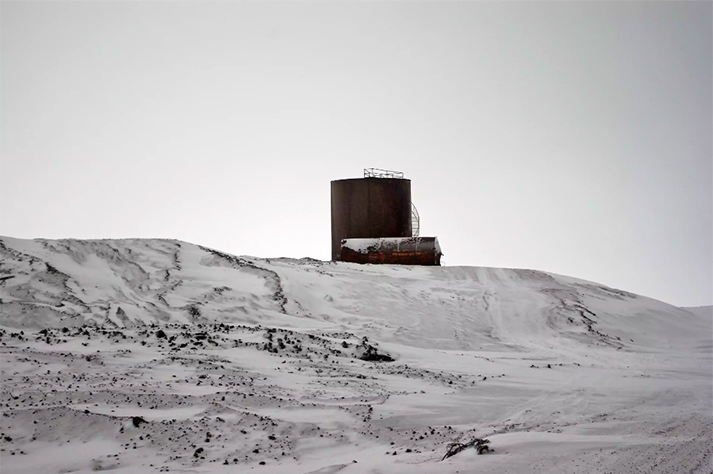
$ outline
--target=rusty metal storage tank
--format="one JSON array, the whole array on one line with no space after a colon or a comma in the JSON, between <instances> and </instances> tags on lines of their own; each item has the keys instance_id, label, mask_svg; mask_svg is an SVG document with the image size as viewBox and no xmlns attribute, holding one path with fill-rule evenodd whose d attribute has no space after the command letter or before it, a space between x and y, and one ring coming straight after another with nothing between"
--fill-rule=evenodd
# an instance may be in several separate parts
<instances>
[{"instance_id":1,"label":"rusty metal storage tank","mask_svg":"<svg viewBox=\"0 0 713 474\"><path fill-rule=\"evenodd\" d=\"M336 180L331 182L331 216L332 260L336 261L340 260L341 243L343 239L359 238L412 237L411 216L411 181L400 177L365 177L363 178Z\"/></svg>"}]
</instances>

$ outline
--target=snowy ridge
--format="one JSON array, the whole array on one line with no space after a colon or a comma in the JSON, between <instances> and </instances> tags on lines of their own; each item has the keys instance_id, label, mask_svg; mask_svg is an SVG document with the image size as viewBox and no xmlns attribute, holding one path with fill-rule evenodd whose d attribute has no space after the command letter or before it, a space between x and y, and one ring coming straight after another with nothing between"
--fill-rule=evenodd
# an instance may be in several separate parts
<instances>
[{"instance_id":1,"label":"snowy ridge","mask_svg":"<svg viewBox=\"0 0 713 474\"><path fill-rule=\"evenodd\" d=\"M703 318L708 318L713 319L713 306L699 306L697 307L684 307L685 310L692 313L697 315Z\"/></svg>"},{"instance_id":2,"label":"snowy ridge","mask_svg":"<svg viewBox=\"0 0 713 474\"><path fill-rule=\"evenodd\" d=\"M267 259L234 256L192 244L169 240L33 241L6 238L0 239L2 324L13 327L43 328L88 324L110 324L118 327L173 322L180 323L219 322L228 323L293 322L295 317L347 324L359 316L358 326L380 338L444 349L468 349L491 345L514 344L539 347L562 336L583 342L625 348L638 343L655 347L687 343L704 329L706 324L684 309L593 283L532 270L456 267L366 266L323 262L315 260Z\"/></svg>"},{"instance_id":3,"label":"snowy ridge","mask_svg":"<svg viewBox=\"0 0 713 474\"><path fill-rule=\"evenodd\" d=\"M533 270L462 267L379 266L324 262L311 259L268 259L233 255L176 240L25 240L4 237L0 239L0 324L2 328L2 424L4 472L59 472L122 469L126 472L157 472L177 468L192 472L238 472L258 467L264 472L450 472L477 467L477 472L584 472L667 472L705 472L711 461L711 363L713 319L705 309L685 309L595 283ZM474 457L469 451L439 462L451 440L489 436L496 453ZM68 440L80 453L67 459L57 450ZM48 452L58 459L37 470Z\"/></svg>"}]
</instances>

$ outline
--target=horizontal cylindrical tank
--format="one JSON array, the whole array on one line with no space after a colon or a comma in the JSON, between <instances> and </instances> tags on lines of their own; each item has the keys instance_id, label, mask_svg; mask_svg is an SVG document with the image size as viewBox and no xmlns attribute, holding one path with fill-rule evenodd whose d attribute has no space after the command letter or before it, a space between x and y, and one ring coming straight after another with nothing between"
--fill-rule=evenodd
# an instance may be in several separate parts
<instances>
[{"instance_id":1,"label":"horizontal cylindrical tank","mask_svg":"<svg viewBox=\"0 0 713 474\"><path fill-rule=\"evenodd\" d=\"M331 221L332 243L332 260L340 260L341 240L355 238L411 237L411 181L407 179L379 178L360 178L331 181Z\"/></svg>"},{"instance_id":2,"label":"horizontal cylindrical tank","mask_svg":"<svg viewBox=\"0 0 713 474\"><path fill-rule=\"evenodd\" d=\"M356 263L420 265L440 265L441 251L440 246L436 237L412 237L408 238L342 239L340 257L342 261Z\"/></svg>"}]
</instances>

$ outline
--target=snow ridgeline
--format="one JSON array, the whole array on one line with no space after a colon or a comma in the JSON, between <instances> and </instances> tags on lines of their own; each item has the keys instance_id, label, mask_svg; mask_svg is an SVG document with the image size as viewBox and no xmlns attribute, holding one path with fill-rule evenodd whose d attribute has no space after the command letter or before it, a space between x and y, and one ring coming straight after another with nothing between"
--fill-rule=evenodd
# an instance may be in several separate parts
<instances>
[{"instance_id":1,"label":"snow ridgeline","mask_svg":"<svg viewBox=\"0 0 713 474\"><path fill-rule=\"evenodd\" d=\"M124 327L157 323L195 323L270 324L296 326L329 322L363 327L366 335L427 347L446 349L471 349L509 344L540 347L562 337L585 344L603 344L615 347L673 347L685 345L705 328L706 321L681 308L594 283L531 270L466 267L431 268L411 266L367 266L302 259L265 259L235 256L184 242L165 240L27 240L0 238L0 274L1 324L14 328L38 328L100 324Z\"/></svg>"},{"instance_id":2,"label":"snow ridgeline","mask_svg":"<svg viewBox=\"0 0 713 474\"><path fill-rule=\"evenodd\" d=\"M3 472L79 472L117 468L138 472L184 469L199 472L234 472L258 467L264 472L454 472L477 468L477 472L597 472L704 472L711 459L711 316L703 310L690 311L594 283L537 271L466 267L367 266L302 259L267 259L234 256L188 243L169 240L25 240L0 237L0 319L2 344ZM471 449L440 462L453 442L488 436L495 454L473 457Z\"/></svg>"}]
</instances>

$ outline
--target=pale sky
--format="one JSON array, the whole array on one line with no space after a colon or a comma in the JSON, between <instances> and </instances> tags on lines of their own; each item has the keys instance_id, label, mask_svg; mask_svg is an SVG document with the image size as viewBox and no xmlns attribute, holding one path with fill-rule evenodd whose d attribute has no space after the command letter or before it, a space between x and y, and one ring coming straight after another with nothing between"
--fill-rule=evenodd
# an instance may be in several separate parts
<instances>
[{"instance_id":1,"label":"pale sky","mask_svg":"<svg viewBox=\"0 0 713 474\"><path fill-rule=\"evenodd\" d=\"M1 1L0 12L0 235L24 238L100 238L155 237L182 239L232 253L268 257L330 257L330 180L362 176L362 168L377 167L403 171L412 182L412 197L422 216L422 235L439 237L446 265L530 268L574 276L685 306L713 304L713 2L285 2L23 2Z\"/></svg>"}]
</instances>

